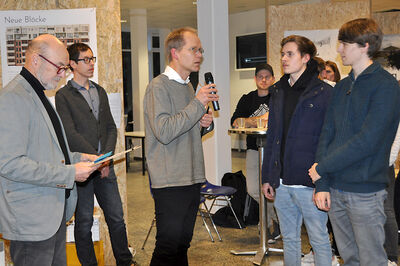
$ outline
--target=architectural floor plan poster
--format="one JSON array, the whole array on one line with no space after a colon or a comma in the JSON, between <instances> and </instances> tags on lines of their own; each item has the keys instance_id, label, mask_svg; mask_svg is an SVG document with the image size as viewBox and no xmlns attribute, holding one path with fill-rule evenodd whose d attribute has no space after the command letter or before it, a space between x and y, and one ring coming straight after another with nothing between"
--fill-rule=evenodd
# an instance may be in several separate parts
<instances>
[{"instance_id":1,"label":"architectural floor plan poster","mask_svg":"<svg viewBox=\"0 0 400 266\"><path fill-rule=\"evenodd\" d=\"M87 8L85 9L68 9L46 10L28 10L0 11L0 41L2 72L2 81L3 87L20 71L25 62L25 52L31 40L40 35L45 34L51 34L57 37L67 46L77 42L83 42L89 45L92 49L95 56L97 55L96 20L96 8ZM97 68L95 68L93 80L97 82Z\"/></svg>"}]
</instances>

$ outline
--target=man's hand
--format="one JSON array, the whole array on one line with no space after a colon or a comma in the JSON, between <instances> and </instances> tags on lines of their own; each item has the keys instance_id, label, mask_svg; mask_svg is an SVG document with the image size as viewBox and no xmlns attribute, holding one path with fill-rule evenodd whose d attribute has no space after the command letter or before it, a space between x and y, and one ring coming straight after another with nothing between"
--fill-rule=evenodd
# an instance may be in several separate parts
<instances>
[{"instance_id":1,"label":"man's hand","mask_svg":"<svg viewBox=\"0 0 400 266\"><path fill-rule=\"evenodd\" d=\"M208 113L204 114L202 118L200 120L200 126L206 128L208 128L211 124L213 120L212 111L210 110L209 109Z\"/></svg>"},{"instance_id":2,"label":"man's hand","mask_svg":"<svg viewBox=\"0 0 400 266\"><path fill-rule=\"evenodd\" d=\"M93 163L91 162L80 162L76 164L75 165L75 181L79 182L83 182L87 180L87 179L90 175L92 173L96 170L97 170L100 165L93 165Z\"/></svg>"},{"instance_id":3,"label":"man's hand","mask_svg":"<svg viewBox=\"0 0 400 266\"><path fill-rule=\"evenodd\" d=\"M198 92L197 93L196 98L205 106L211 101L218 101L219 97L217 94L211 94L211 92L213 92L217 93L217 89L215 89L215 88L215 84L209 84L200 88ZM214 87L214 88L210 88L213 87Z\"/></svg>"},{"instance_id":4,"label":"man's hand","mask_svg":"<svg viewBox=\"0 0 400 266\"><path fill-rule=\"evenodd\" d=\"M264 183L262 187L263 194L264 194L266 198L270 200L274 200L275 196L275 192L271 185L268 183Z\"/></svg>"},{"instance_id":5,"label":"man's hand","mask_svg":"<svg viewBox=\"0 0 400 266\"><path fill-rule=\"evenodd\" d=\"M81 156L81 162L92 162L96 160L99 156L98 155L90 154L82 153Z\"/></svg>"},{"instance_id":6,"label":"man's hand","mask_svg":"<svg viewBox=\"0 0 400 266\"><path fill-rule=\"evenodd\" d=\"M318 163L314 163L310 169L308 171L309 175L312 180L313 184L314 183L321 178L321 177L316 170L316 165L317 167Z\"/></svg>"},{"instance_id":7,"label":"man's hand","mask_svg":"<svg viewBox=\"0 0 400 266\"><path fill-rule=\"evenodd\" d=\"M331 192L319 192L314 194L314 202L318 209L325 211L329 211L331 206L330 193Z\"/></svg>"}]
</instances>

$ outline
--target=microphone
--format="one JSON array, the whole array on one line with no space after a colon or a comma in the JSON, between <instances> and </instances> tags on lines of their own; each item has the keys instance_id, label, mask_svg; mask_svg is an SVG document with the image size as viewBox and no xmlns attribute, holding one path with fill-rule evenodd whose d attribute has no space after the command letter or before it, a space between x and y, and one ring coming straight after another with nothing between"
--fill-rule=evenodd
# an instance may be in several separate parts
<instances>
[{"instance_id":1,"label":"microphone","mask_svg":"<svg viewBox=\"0 0 400 266\"><path fill-rule=\"evenodd\" d=\"M211 72L208 72L204 74L206 84L210 84L214 83L214 80ZM216 111L220 110L220 107L218 101L212 101L212 103L214 111ZM215 92L210 92L213 94L215 94ZM213 86L212 88L214 88Z\"/></svg>"}]
</instances>

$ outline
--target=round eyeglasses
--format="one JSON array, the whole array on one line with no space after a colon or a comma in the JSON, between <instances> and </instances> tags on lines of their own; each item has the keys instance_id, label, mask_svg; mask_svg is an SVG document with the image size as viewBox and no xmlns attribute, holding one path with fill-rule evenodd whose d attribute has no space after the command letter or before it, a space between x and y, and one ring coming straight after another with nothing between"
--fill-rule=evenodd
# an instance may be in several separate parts
<instances>
[{"instance_id":1,"label":"round eyeglasses","mask_svg":"<svg viewBox=\"0 0 400 266\"><path fill-rule=\"evenodd\" d=\"M70 71L70 69L69 65L63 66L59 66L52 62L42 55L40 54L38 54L39 56L40 57L52 65L57 68L57 74L61 74L61 73L65 72L66 75L68 75Z\"/></svg>"}]
</instances>

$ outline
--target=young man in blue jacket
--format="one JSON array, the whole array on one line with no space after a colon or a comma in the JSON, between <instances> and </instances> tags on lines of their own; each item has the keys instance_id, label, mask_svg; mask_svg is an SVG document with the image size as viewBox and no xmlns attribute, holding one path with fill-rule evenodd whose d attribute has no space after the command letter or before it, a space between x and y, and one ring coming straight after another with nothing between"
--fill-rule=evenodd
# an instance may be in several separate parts
<instances>
[{"instance_id":1,"label":"young man in blue jacket","mask_svg":"<svg viewBox=\"0 0 400 266\"><path fill-rule=\"evenodd\" d=\"M309 170L310 175L316 186L315 204L322 210L329 211L329 215L333 228L339 252L346 265L389 265L383 245L385 237L384 228L385 219L384 208L384 201L387 195L385 188L388 182L388 166L390 150L398 127L400 114L400 88L395 79L376 62L373 62L372 57L380 48L382 40L382 33L375 21L371 19L357 19L346 23L339 29L339 44L338 51L342 58L343 64L351 66L352 70L348 76L336 85L326 117L319 143L316 158L316 162Z\"/></svg>"},{"instance_id":2,"label":"young man in blue jacket","mask_svg":"<svg viewBox=\"0 0 400 266\"><path fill-rule=\"evenodd\" d=\"M271 200L275 199L275 207L277 212L284 245L284 259L285 265L296 266L301 266L301 226L304 221L315 256L315 265L325 266L331 264L332 255L327 228L327 213L317 209L312 200L314 187L308 175L307 171L314 161L320 133L331 93L332 87L318 78L317 62L312 58L316 55L316 47L310 40L302 36L292 35L283 39L281 43L281 61L283 70L285 74L277 83L270 88L270 108L266 146L264 150L264 158L262 170L263 192L266 197Z\"/></svg>"}]
</instances>

